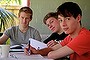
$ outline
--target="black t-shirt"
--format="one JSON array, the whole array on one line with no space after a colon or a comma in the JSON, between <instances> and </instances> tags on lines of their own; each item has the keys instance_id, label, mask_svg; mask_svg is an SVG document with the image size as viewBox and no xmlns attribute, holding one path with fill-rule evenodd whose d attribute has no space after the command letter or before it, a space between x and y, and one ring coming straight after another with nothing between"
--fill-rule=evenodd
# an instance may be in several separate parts
<instances>
[{"instance_id":1,"label":"black t-shirt","mask_svg":"<svg viewBox=\"0 0 90 60\"><path fill-rule=\"evenodd\" d=\"M49 36L46 40L42 41L47 44L49 41L53 40L60 41L58 40L62 40L68 35L66 34L63 32L63 33L59 35L58 33L52 33L51 36Z\"/></svg>"}]
</instances>

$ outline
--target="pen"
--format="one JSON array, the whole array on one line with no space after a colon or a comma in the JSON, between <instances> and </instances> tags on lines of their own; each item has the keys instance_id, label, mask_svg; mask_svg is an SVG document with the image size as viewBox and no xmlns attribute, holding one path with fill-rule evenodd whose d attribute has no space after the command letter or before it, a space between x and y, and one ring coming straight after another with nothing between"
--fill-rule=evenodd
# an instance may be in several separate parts
<instances>
[{"instance_id":1,"label":"pen","mask_svg":"<svg viewBox=\"0 0 90 60\"><path fill-rule=\"evenodd\" d=\"M29 47L28 50L30 56L30 39L29 41L29 44L28 45Z\"/></svg>"}]
</instances>

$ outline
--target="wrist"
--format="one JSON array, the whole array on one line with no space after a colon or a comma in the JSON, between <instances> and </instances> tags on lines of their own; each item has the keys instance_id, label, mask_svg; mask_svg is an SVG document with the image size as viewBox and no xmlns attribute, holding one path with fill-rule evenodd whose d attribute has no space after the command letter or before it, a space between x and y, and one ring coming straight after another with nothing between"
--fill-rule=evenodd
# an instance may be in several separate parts
<instances>
[{"instance_id":1,"label":"wrist","mask_svg":"<svg viewBox=\"0 0 90 60\"><path fill-rule=\"evenodd\" d=\"M39 54L39 50L36 50L31 53L35 54Z\"/></svg>"}]
</instances>

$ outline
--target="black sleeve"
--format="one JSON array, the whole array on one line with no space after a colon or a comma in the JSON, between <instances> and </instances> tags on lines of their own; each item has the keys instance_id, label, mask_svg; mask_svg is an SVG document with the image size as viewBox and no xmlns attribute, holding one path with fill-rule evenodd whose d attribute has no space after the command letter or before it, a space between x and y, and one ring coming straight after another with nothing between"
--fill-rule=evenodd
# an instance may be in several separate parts
<instances>
[{"instance_id":1,"label":"black sleeve","mask_svg":"<svg viewBox=\"0 0 90 60\"><path fill-rule=\"evenodd\" d=\"M49 36L46 40L42 41L47 44L49 41L54 40L58 37L58 34L56 33L52 33L51 36Z\"/></svg>"}]
</instances>

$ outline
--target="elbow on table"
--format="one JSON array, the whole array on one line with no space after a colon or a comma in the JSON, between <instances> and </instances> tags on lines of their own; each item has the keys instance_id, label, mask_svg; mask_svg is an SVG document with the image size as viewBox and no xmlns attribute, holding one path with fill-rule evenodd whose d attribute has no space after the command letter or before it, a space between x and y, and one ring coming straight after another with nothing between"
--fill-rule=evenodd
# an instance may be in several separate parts
<instances>
[{"instance_id":1,"label":"elbow on table","mask_svg":"<svg viewBox=\"0 0 90 60\"><path fill-rule=\"evenodd\" d=\"M49 59L57 59L61 57L55 53L57 52L52 51L50 52L49 52L47 56L48 56Z\"/></svg>"},{"instance_id":2,"label":"elbow on table","mask_svg":"<svg viewBox=\"0 0 90 60\"><path fill-rule=\"evenodd\" d=\"M56 59L50 51L47 56L48 56L48 58L52 59Z\"/></svg>"}]
</instances>

